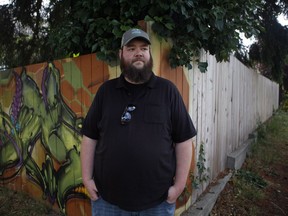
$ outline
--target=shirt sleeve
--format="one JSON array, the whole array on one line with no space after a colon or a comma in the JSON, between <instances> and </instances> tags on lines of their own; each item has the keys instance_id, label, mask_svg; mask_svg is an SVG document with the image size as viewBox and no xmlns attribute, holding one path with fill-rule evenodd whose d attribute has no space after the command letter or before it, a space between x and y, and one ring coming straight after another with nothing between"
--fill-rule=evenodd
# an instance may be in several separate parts
<instances>
[{"instance_id":1,"label":"shirt sleeve","mask_svg":"<svg viewBox=\"0 0 288 216\"><path fill-rule=\"evenodd\" d=\"M101 86L97 92L90 107L86 116L83 122L81 131L82 135L84 135L92 139L97 140L99 139L99 133L98 124L101 118L102 113L102 109L103 91L103 86Z\"/></svg>"},{"instance_id":2,"label":"shirt sleeve","mask_svg":"<svg viewBox=\"0 0 288 216\"><path fill-rule=\"evenodd\" d=\"M172 96L172 103L171 107L172 115L172 138L174 143L178 143L183 142L195 136L197 133L191 118L186 108L181 95L176 87L177 86L174 86Z\"/></svg>"}]
</instances>

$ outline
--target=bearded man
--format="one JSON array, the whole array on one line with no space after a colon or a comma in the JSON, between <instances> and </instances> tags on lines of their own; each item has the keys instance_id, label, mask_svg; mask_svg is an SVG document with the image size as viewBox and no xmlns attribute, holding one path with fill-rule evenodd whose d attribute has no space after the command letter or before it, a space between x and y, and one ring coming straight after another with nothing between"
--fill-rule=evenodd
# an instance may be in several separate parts
<instances>
[{"instance_id":1,"label":"bearded man","mask_svg":"<svg viewBox=\"0 0 288 216\"><path fill-rule=\"evenodd\" d=\"M82 127L81 162L83 183L87 190L91 199L92 215L103 216L133 215L170 216L174 215L176 201L184 189L190 167L192 152L192 138L197 134L189 114L186 109L180 94L174 84L167 80L157 76L152 72L153 60L151 54L151 42L148 34L140 29L130 29L123 34L119 53L121 72L121 77L107 81L100 87L86 116Z\"/></svg>"}]
</instances>

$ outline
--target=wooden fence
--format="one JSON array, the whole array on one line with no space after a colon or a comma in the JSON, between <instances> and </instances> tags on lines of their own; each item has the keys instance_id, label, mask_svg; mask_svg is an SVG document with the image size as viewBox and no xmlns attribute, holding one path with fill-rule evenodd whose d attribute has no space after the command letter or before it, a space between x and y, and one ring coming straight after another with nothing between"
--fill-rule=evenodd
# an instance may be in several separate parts
<instances>
[{"instance_id":1,"label":"wooden fence","mask_svg":"<svg viewBox=\"0 0 288 216\"><path fill-rule=\"evenodd\" d=\"M248 138L249 134L255 130L259 124L265 122L273 113L278 107L279 101L279 85L271 81L253 70L246 67L232 55L229 62L217 63L215 57L203 52L201 57L201 61L207 61L209 66L207 73L200 73L196 65L188 72L190 87L190 99L189 104L190 112L197 128L198 133L196 139L196 144L197 162L201 145L204 147L206 163L205 164L206 171L202 175L208 175L210 180L202 182L203 189L222 171L226 168L227 159L227 155L241 147ZM199 195L196 190L192 202ZM194 175L199 175L196 170Z\"/></svg>"},{"instance_id":2,"label":"wooden fence","mask_svg":"<svg viewBox=\"0 0 288 216\"><path fill-rule=\"evenodd\" d=\"M83 118L86 114L95 94L102 83L120 75L119 66L111 67L103 62L97 60L95 54L83 56L21 67L0 72L0 184L13 189L25 192L68 215L90 215L91 207L85 190L82 186L82 182L79 157L81 140L80 130ZM235 150L247 139L249 134L256 128L259 122L263 122L272 115L273 111L278 108L278 85L242 65L238 60L231 56L230 62L222 63L217 63L214 57L204 53L201 58L209 64L207 73L202 74L194 64L192 71L182 68L171 69L167 61L169 46L166 42L159 42L153 32L149 32L152 42L152 53L154 60L154 71L157 75L168 79L175 83L180 92L197 128L198 134L195 139L194 158L191 165L191 170L196 178L199 174L196 168L200 147L204 147L205 166L210 180L217 176L226 166L227 154ZM192 179L188 179L186 193L178 200L176 215L178 215L193 202L193 196L197 197L200 191L191 189ZM203 189L209 184L209 180L203 183Z\"/></svg>"}]
</instances>

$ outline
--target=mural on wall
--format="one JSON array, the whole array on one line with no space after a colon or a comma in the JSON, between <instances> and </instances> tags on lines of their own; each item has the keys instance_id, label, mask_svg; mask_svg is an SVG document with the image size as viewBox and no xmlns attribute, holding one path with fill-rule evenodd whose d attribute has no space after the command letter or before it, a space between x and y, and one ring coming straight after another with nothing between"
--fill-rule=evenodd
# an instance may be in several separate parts
<instances>
[{"instance_id":1,"label":"mural on wall","mask_svg":"<svg viewBox=\"0 0 288 216\"><path fill-rule=\"evenodd\" d=\"M76 114L68 107L61 96L60 87L60 74L58 69L51 63L44 69L40 90L32 78L28 76L24 68L19 76L14 70L15 91L9 113L4 112L0 103L0 180L3 184L12 180L18 175L21 170L25 168L27 177L41 188L43 192L43 198L48 200L52 204L56 202L63 213L65 213L65 204L69 198L76 196L86 198L85 190L81 189L82 184L80 164L80 146L81 138L80 131L82 122L82 118L77 118ZM39 164L39 158L34 156L38 152L34 152L37 142L39 142L45 153L43 161Z\"/></svg>"},{"instance_id":2,"label":"mural on wall","mask_svg":"<svg viewBox=\"0 0 288 216\"><path fill-rule=\"evenodd\" d=\"M10 71L0 72L0 184L12 189L28 193L31 197L41 200L66 215L91 215L91 207L87 192L82 184L80 159L81 129L83 118L86 114L98 89L104 81L120 76L121 70L117 67L111 67L96 58L96 54L91 54L69 59L56 60L51 63L42 63L14 69ZM189 101L189 85L187 77L183 68L171 69L168 63L164 60L168 50L167 46L163 46L157 51L153 52L155 62L154 67L155 74L168 79L176 84L188 109ZM187 187L177 203L177 210L182 211L189 199L192 191L190 179L188 179ZM195 167L194 160L190 167Z\"/></svg>"}]
</instances>

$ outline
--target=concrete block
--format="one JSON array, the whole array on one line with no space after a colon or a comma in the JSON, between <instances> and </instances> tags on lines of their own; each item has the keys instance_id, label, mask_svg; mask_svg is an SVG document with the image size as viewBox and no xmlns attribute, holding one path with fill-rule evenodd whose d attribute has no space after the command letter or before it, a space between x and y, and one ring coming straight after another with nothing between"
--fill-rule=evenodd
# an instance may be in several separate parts
<instances>
[{"instance_id":1,"label":"concrete block","mask_svg":"<svg viewBox=\"0 0 288 216\"><path fill-rule=\"evenodd\" d=\"M251 151L250 150L251 145L254 141L256 139L252 138L244 142L243 145L239 146L241 147L239 148L233 152L228 154L227 157L227 168L234 169L240 169L246 158L247 152Z\"/></svg>"},{"instance_id":2,"label":"concrete block","mask_svg":"<svg viewBox=\"0 0 288 216\"><path fill-rule=\"evenodd\" d=\"M206 193L200 196L198 200L185 212L180 215L182 216L209 216L210 212L211 212L216 202L219 195L222 191L224 188L226 184L230 179L232 175L232 173L230 173L227 175L222 179L218 180L216 185L210 188L210 190Z\"/></svg>"}]
</instances>

